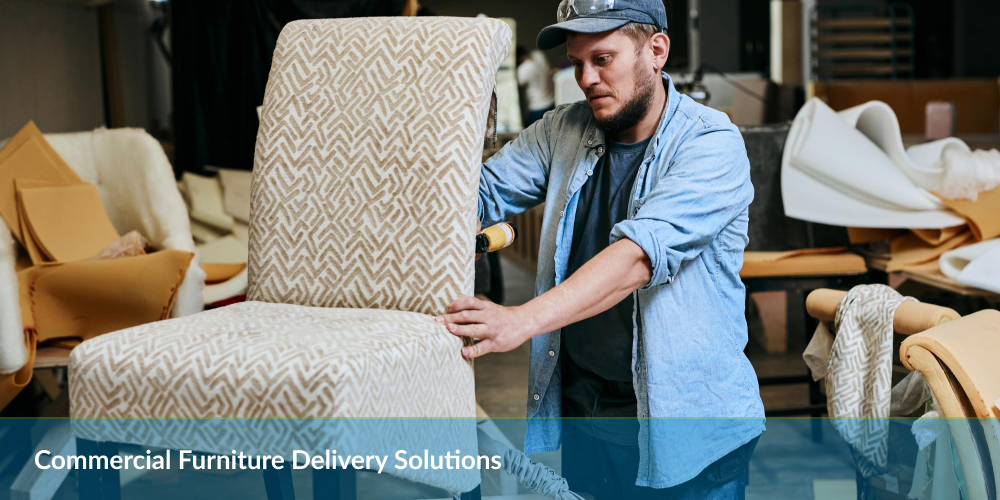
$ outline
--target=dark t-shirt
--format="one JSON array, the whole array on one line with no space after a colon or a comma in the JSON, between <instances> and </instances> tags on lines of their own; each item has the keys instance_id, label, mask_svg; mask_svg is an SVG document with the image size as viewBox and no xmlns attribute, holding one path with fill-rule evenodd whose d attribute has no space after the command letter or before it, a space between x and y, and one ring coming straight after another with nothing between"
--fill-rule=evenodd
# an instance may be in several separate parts
<instances>
[{"instance_id":1,"label":"dark t-shirt","mask_svg":"<svg viewBox=\"0 0 1000 500\"><path fill-rule=\"evenodd\" d=\"M579 422L588 434L620 444L635 444L637 404L632 386L633 300L631 295L608 310L591 318L567 326L562 329L563 416L568 417L581 417L593 419ZM567 274L571 275L609 245L610 232L614 225L626 218L630 194L649 139L636 144L607 143L607 151L598 162L592 175L582 187L577 207L572 244Z\"/></svg>"},{"instance_id":2,"label":"dark t-shirt","mask_svg":"<svg viewBox=\"0 0 1000 500\"><path fill-rule=\"evenodd\" d=\"M567 276L571 275L609 245L610 234L613 226L626 218L629 199L638 169L649 141L625 145L608 140L606 153L599 159L592 175L583 186L579 195ZM607 311L562 328L562 344L572 361L585 370L609 381L632 381L631 361L633 337L633 300L631 295Z\"/></svg>"}]
</instances>

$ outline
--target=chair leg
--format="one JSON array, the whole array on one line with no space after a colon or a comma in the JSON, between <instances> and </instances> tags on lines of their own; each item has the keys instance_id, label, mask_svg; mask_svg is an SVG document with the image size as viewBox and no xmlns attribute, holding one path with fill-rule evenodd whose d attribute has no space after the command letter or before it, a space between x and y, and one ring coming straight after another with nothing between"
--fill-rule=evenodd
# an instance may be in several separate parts
<instances>
[{"instance_id":1,"label":"chair leg","mask_svg":"<svg viewBox=\"0 0 1000 500\"><path fill-rule=\"evenodd\" d=\"M78 494L80 500L101 500L101 471L96 469L80 469L76 471L78 479ZM98 442L77 438L77 453L84 456L92 456L100 454Z\"/></svg>"},{"instance_id":2,"label":"chair leg","mask_svg":"<svg viewBox=\"0 0 1000 500\"><path fill-rule=\"evenodd\" d=\"M121 500L120 474L117 469L109 467L105 469L78 469L78 495L81 500ZM119 443L107 442L98 442L82 439L77 439L77 453L84 456L100 456L107 457L109 461L114 456L118 454Z\"/></svg>"},{"instance_id":3,"label":"chair leg","mask_svg":"<svg viewBox=\"0 0 1000 500\"><path fill-rule=\"evenodd\" d=\"M481 487L477 486L476 488L469 492L463 493L461 496L461 500L481 500L482 496L481 491Z\"/></svg>"},{"instance_id":4,"label":"chair leg","mask_svg":"<svg viewBox=\"0 0 1000 500\"><path fill-rule=\"evenodd\" d=\"M101 500L121 500L121 493L120 470L109 466L108 468L101 470ZM120 444L112 442L98 442L99 454L110 459L118 454Z\"/></svg>"},{"instance_id":5,"label":"chair leg","mask_svg":"<svg viewBox=\"0 0 1000 500\"><path fill-rule=\"evenodd\" d=\"M313 469L312 475L313 481L313 500L356 500L357 496L356 479L357 470L352 469Z\"/></svg>"},{"instance_id":6,"label":"chair leg","mask_svg":"<svg viewBox=\"0 0 1000 500\"><path fill-rule=\"evenodd\" d=\"M294 500L294 493L290 465L286 465L283 469L264 468L263 472L266 494L268 500Z\"/></svg>"}]
</instances>

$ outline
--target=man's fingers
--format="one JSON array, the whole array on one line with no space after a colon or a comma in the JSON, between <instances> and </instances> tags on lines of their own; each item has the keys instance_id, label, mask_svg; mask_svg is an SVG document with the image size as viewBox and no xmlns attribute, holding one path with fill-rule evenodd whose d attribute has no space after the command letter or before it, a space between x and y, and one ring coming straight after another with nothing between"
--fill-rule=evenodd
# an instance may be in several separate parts
<instances>
[{"instance_id":1,"label":"man's fingers","mask_svg":"<svg viewBox=\"0 0 1000 500\"><path fill-rule=\"evenodd\" d=\"M481 338L489 333L489 326L482 324L472 324L466 325L448 324L447 327L452 334L459 336L475 338Z\"/></svg>"},{"instance_id":2,"label":"man's fingers","mask_svg":"<svg viewBox=\"0 0 1000 500\"><path fill-rule=\"evenodd\" d=\"M467 309L452 314L448 314L438 317L442 319L437 322L447 324L460 324L483 323L483 315L481 310L473 309Z\"/></svg>"},{"instance_id":3,"label":"man's fingers","mask_svg":"<svg viewBox=\"0 0 1000 500\"><path fill-rule=\"evenodd\" d=\"M470 346L462 347L462 356L468 359L473 359L488 353L495 352L495 343L491 340L485 340Z\"/></svg>"},{"instance_id":4,"label":"man's fingers","mask_svg":"<svg viewBox=\"0 0 1000 500\"><path fill-rule=\"evenodd\" d=\"M483 301L470 296L462 297L454 301L447 307L446 312L450 314L469 309L483 309Z\"/></svg>"}]
</instances>

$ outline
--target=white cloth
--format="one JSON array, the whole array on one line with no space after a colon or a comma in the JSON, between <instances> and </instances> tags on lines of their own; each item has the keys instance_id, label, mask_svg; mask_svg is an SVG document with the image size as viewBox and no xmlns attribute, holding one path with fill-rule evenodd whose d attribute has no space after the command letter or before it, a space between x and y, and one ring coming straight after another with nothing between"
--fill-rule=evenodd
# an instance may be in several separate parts
<instances>
[{"instance_id":1,"label":"white cloth","mask_svg":"<svg viewBox=\"0 0 1000 500\"><path fill-rule=\"evenodd\" d=\"M928 190L939 186L944 173L939 163L946 149L969 150L965 144L953 138L933 142L904 151L896 117L886 104L874 101L836 113L818 98L809 100L796 117L789 132L782 160L782 192L786 215L798 219L834 225L859 227L936 229L964 224L964 220L949 210Z\"/></svg>"},{"instance_id":2,"label":"white cloth","mask_svg":"<svg viewBox=\"0 0 1000 500\"><path fill-rule=\"evenodd\" d=\"M965 199L976 201L979 193L992 190L1000 186L1000 153L996 149L971 151L953 149L945 151L942 163L945 174L939 192L945 199Z\"/></svg>"},{"instance_id":3,"label":"white cloth","mask_svg":"<svg viewBox=\"0 0 1000 500\"><path fill-rule=\"evenodd\" d=\"M830 330L832 326L825 322L820 322L809 343L803 353L803 359L809 369L814 381L819 381L826 378L829 368L830 357L832 350L835 338L833 334Z\"/></svg>"},{"instance_id":4,"label":"white cloth","mask_svg":"<svg viewBox=\"0 0 1000 500\"><path fill-rule=\"evenodd\" d=\"M1000 237L966 246L944 253L939 259L939 266L943 274L962 284L994 292L1000 294Z\"/></svg>"},{"instance_id":5,"label":"white cloth","mask_svg":"<svg viewBox=\"0 0 1000 500\"><path fill-rule=\"evenodd\" d=\"M892 354L893 348L893 320L896 309L903 301L916 299L904 297L890 287L883 285L861 285L851 289L840 302L834 323L836 333L826 383L828 399L828 412L834 427L850 446L856 465L865 478L884 474L887 460L887 445L891 399Z\"/></svg>"},{"instance_id":6,"label":"white cloth","mask_svg":"<svg viewBox=\"0 0 1000 500\"><path fill-rule=\"evenodd\" d=\"M531 53L529 59L519 65L517 69L517 78L519 85L526 87L526 97L528 109L532 111L549 109L554 103L552 71L544 55L541 51L536 50Z\"/></svg>"}]
</instances>

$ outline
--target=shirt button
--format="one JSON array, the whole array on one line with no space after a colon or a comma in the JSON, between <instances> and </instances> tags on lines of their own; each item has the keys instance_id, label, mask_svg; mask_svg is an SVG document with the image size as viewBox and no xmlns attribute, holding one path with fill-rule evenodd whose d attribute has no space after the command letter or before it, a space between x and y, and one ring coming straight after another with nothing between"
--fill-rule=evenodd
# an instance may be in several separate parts
<instances>
[{"instance_id":1,"label":"shirt button","mask_svg":"<svg viewBox=\"0 0 1000 500\"><path fill-rule=\"evenodd\" d=\"M599 155L603 154L604 148L602 147L598 147L597 151L598 155Z\"/></svg>"},{"instance_id":2,"label":"shirt button","mask_svg":"<svg viewBox=\"0 0 1000 500\"><path fill-rule=\"evenodd\" d=\"M587 170L586 173L587 176L592 176L593 174L593 170Z\"/></svg>"},{"instance_id":3,"label":"shirt button","mask_svg":"<svg viewBox=\"0 0 1000 500\"><path fill-rule=\"evenodd\" d=\"M559 215L561 216L559 217L564 217L565 211L560 211Z\"/></svg>"},{"instance_id":4,"label":"shirt button","mask_svg":"<svg viewBox=\"0 0 1000 500\"><path fill-rule=\"evenodd\" d=\"M554 350L551 350L547 352L550 357L554 357L555 356L555 352Z\"/></svg>"},{"instance_id":5,"label":"shirt button","mask_svg":"<svg viewBox=\"0 0 1000 500\"><path fill-rule=\"evenodd\" d=\"M592 140L588 140L587 144L590 145L594 144L593 143L593 141Z\"/></svg>"},{"instance_id":6,"label":"shirt button","mask_svg":"<svg viewBox=\"0 0 1000 500\"><path fill-rule=\"evenodd\" d=\"M646 418L646 414L645 413L641 413L640 416L640 418Z\"/></svg>"},{"instance_id":7,"label":"shirt button","mask_svg":"<svg viewBox=\"0 0 1000 500\"><path fill-rule=\"evenodd\" d=\"M534 394L533 397L533 398L535 401L539 401L540 400L540 396L538 394Z\"/></svg>"}]
</instances>

